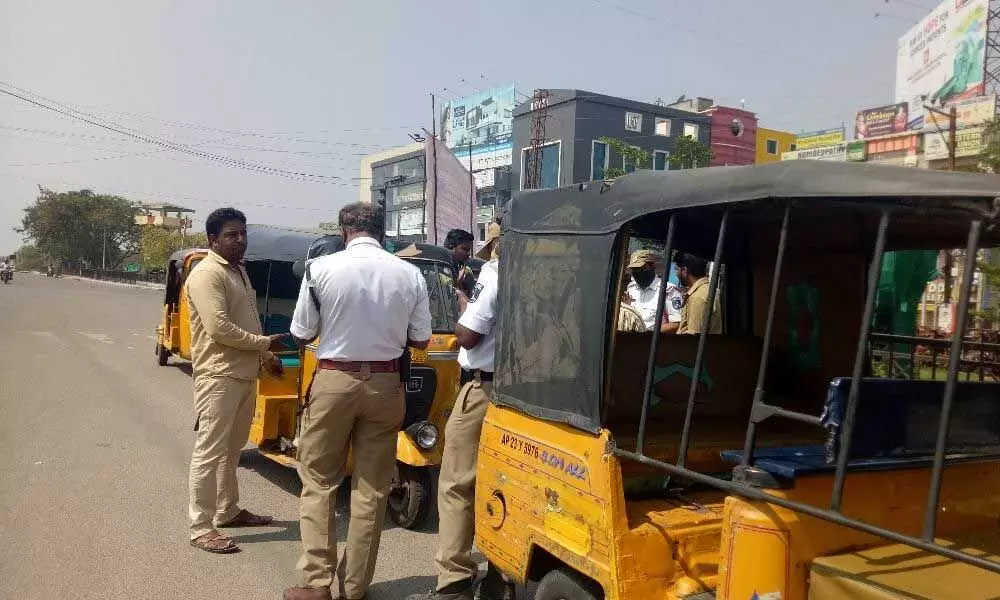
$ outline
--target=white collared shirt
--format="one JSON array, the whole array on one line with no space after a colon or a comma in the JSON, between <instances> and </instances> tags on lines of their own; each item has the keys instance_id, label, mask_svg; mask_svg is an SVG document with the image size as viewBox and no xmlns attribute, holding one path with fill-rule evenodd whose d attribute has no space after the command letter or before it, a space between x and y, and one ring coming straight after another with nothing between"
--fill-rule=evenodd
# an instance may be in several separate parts
<instances>
[{"instance_id":1,"label":"white collared shirt","mask_svg":"<svg viewBox=\"0 0 1000 600\"><path fill-rule=\"evenodd\" d=\"M389 361L400 357L408 339L419 342L429 340L432 334L427 285L419 269L385 250L372 238L363 237L352 240L343 251L318 258L310 263L310 280L303 279L290 330L296 338L312 339L319 335L317 358L346 361ZM316 308L309 292L310 284L319 300L321 314Z\"/></svg>"},{"instance_id":2,"label":"white collared shirt","mask_svg":"<svg viewBox=\"0 0 1000 600\"><path fill-rule=\"evenodd\" d=\"M458 362L462 368L494 372L494 362L496 335L495 330L498 286L498 261L494 259L483 265L473 293L465 310L458 321L459 324L484 336L479 343L471 349L460 348Z\"/></svg>"},{"instance_id":3,"label":"white collared shirt","mask_svg":"<svg viewBox=\"0 0 1000 600\"><path fill-rule=\"evenodd\" d=\"M655 326L655 322L657 298L662 280L658 275L647 289L641 290L634 280L630 280L626 288L626 293L631 301L631 306L639 312L648 331L652 331ZM668 281L665 300L665 311L669 323L680 322L684 303L684 296L680 289Z\"/></svg>"}]
</instances>

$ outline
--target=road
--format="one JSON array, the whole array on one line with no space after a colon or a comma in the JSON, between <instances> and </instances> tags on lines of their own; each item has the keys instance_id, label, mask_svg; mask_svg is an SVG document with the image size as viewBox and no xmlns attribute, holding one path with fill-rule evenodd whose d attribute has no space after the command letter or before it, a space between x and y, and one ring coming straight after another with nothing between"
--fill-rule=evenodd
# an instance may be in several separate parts
<instances>
[{"instance_id":1,"label":"road","mask_svg":"<svg viewBox=\"0 0 1000 600\"><path fill-rule=\"evenodd\" d=\"M239 472L242 505L276 517L272 528L233 531L244 552L221 557L190 548L186 533L187 473L193 436L192 384L188 369L178 365L157 367L151 337L162 310L162 291L111 286L103 283L19 273L11 285L0 286L0 451L3 467L0 495L0 598L26 600L58 598L112 600L116 599L275 600L295 579L294 567L299 555L298 504L299 483L295 472L274 464L245 449ZM433 587L436 514L424 532L412 532L386 525L370 600L393 600Z\"/></svg>"}]
</instances>

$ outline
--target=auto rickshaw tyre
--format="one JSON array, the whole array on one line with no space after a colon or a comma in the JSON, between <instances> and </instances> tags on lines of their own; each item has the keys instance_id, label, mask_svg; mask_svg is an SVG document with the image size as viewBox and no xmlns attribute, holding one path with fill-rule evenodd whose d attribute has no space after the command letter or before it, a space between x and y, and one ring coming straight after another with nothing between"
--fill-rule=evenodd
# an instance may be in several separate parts
<instances>
[{"instance_id":1,"label":"auto rickshaw tyre","mask_svg":"<svg viewBox=\"0 0 1000 600\"><path fill-rule=\"evenodd\" d=\"M397 461L387 503L387 510L392 521L402 528L412 530L419 529L426 521L429 515L432 496L432 482L430 473L428 468L411 466Z\"/></svg>"},{"instance_id":2,"label":"auto rickshaw tyre","mask_svg":"<svg viewBox=\"0 0 1000 600\"><path fill-rule=\"evenodd\" d=\"M157 362L159 366L166 366L171 353L161 344L157 344Z\"/></svg>"},{"instance_id":3,"label":"auto rickshaw tyre","mask_svg":"<svg viewBox=\"0 0 1000 600\"><path fill-rule=\"evenodd\" d=\"M603 592L598 585L570 569L566 568L561 568L549 572L541 579L534 596L534 600L602 600L604 596Z\"/></svg>"}]
</instances>

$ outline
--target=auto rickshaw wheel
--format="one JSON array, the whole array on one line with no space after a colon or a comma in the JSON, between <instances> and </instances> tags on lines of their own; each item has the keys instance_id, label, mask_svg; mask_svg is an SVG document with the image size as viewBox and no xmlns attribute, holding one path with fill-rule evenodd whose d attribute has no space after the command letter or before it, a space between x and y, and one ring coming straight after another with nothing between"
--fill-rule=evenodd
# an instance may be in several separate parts
<instances>
[{"instance_id":1,"label":"auto rickshaw wheel","mask_svg":"<svg viewBox=\"0 0 1000 600\"><path fill-rule=\"evenodd\" d=\"M399 526L406 529L417 529L423 525L429 515L432 483L429 471L426 467L416 467L404 464L397 461L387 500L387 508L390 518Z\"/></svg>"},{"instance_id":2,"label":"auto rickshaw wheel","mask_svg":"<svg viewBox=\"0 0 1000 600\"><path fill-rule=\"evenodd\" d=\"M157 344L157 362L159 366L166 366L168 362L170 356L170 352L161 344Z\"/></svg>"},{"instance_id":3,"label":"auto rickshaw wheel","mask_svg":"<svg viewBox=\"0 0 1000 600\"><path fill-rule=\"evenodd\" d=\"M604 598L604 594L598 585L566 567L551 571L542 578L534 595L534 600L600 600Z\"/></svg>"}]
</instances>

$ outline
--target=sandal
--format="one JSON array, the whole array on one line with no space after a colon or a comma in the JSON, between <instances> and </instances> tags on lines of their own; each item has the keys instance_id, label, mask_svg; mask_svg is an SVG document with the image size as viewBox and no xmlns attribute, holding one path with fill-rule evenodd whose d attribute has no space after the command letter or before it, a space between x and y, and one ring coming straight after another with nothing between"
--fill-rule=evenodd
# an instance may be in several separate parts
<instances>
[{"instance_id":1,"label":"sandal","mask_svg":"<svg viewBox=\"0 0 1000 600\"><path fill-rule=\"evenodd\" d=\"M273 517L269 516L256 515L242 508L239 513L231 520L225 523L217 525L221 528L248 527L260 527L269 525L273 522Z\"/></svg>"},{"instance_id":2,"label":"sandal","mask_svg":"<svg viewBox=\"0 0 1000 600\"><path fill-rule=\"evenodd\" d=\"M232 539L216 531L212 531L190 541L191 546L211 553L220 554L226 554L239 552L240 548Z\"/></svg>"}]
</instances>

